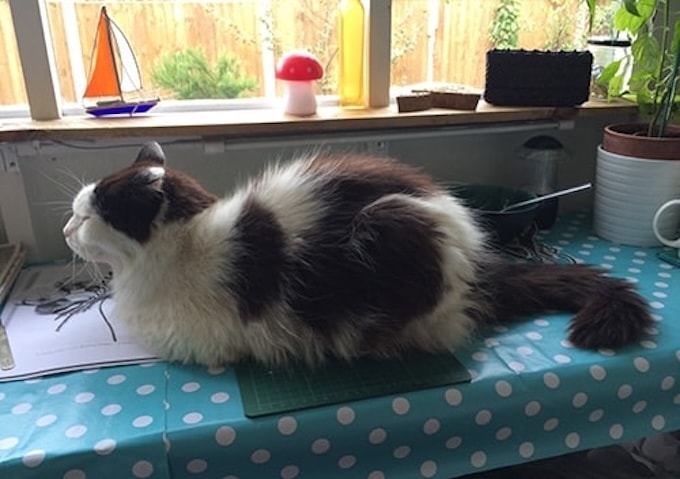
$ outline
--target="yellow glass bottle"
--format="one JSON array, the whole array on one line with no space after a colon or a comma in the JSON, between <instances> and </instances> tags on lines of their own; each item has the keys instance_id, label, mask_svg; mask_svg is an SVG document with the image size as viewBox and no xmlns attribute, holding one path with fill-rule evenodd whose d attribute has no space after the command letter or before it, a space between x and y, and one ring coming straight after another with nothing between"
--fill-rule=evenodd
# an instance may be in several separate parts
<instances>
[{"instance_id":1,"label":"yellow glass bottle","mask_svg":"<svg viewBox=\"0 0 680 479\"><path fill-rule=\"evenodd\" d=\"M339 102L342 107L365 107L364 81L364 55L365 17L364 8L361 0L342 0L339 6L339 23L338 27L339 37L339 75L338 80Z\"/></svg>"}]
</instances>

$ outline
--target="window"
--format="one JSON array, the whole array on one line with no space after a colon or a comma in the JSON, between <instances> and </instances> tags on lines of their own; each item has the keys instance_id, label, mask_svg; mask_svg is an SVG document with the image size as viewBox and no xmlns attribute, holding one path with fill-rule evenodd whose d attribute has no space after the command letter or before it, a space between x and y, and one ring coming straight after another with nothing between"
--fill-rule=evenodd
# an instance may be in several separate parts
<instances>
[{"instance_id":1,"label":"window","mask_svg":"<svg viewBox=\"0 0 680 479\"><path fill-rule=\"evenodd\" d=\"M25 110L28 102L24 85L24 82L14 30L9 8L9 3L5 0L0 0L0 115L4 112L8 114L21 110Z\"/></svg>"},{"instance_id":2,"label":"window","mask_svg":"<svg viewBox=\"0 0 680 479\"><path fill-rule=\"evenodd\" d=\"M108 12L132 45L146 89L164 99L156 111L187 107L197 109L234 107L238 108L270 106L272 99L282 95L282 86L274 77L275 64L283 52L304 47L314 53L325 67L325 77L316 84L317 92L333 103L337 88L337 16L339 0L107 0L0 0L0 106L27 102L13 31L14 27L8 6L23 12L18 42L34 42L35 30L47 29L51 41L47 48L55 66L54 111L82 113L82 96L89 72L100 7L105 3ZM367 41L381 44L381 65L392 65L386 79L377 83L386 92L389 83L393 95L424 83L447 83L482 88L484 84L485 52L494 46L530 49L577 49L586 47L587 13L584 0L364 0L376 30L391 31L390 38L368 35ZM26 60L25 71L34 71L38 65L46 72L48 61L37 57ZM52 82L48 79L37 87L41 96ZM613 4L617 0L599 0L601 5ZM40 10L47 21L36 19ZM40 104L50 102L42 95Z\"/></svg>"}]
</instances>

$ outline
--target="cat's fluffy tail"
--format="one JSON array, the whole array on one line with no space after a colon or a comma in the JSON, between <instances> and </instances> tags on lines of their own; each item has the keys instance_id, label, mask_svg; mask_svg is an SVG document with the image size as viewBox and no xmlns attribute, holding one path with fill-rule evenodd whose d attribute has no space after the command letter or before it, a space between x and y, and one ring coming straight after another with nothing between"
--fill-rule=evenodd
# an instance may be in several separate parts
<instances>
[{"instance_id":1,"label":"cat's fluffy tail","mask_svg":"<svg viewBox=\"0 0 680 479\"><path fill-rule=\"evenodd\" d=\"M529 315L557 311L575 313L569 328L569 340L576 346L589 349L616 348L630 343L640 338L653 321L646 302L635 290L628 280L606 276L603 270L585 265L493 263L482 266L480 290L488 294L489 318L497 320L517 319Z\"/></svg>"}]
</instances>

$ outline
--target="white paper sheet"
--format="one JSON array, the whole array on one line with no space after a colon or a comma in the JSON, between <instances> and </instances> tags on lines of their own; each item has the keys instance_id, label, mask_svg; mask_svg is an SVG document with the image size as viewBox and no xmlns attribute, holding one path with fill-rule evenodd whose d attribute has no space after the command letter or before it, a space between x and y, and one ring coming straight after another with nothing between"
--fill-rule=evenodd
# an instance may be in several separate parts
<instances>
[{"instance_id":1,"label":"white paper sheet","mask_svg":"<svg viewBox=\"0 0 680 479\"><path fill-rule=\"evenodd\" d=\"M6 330L15 365L14 369L0 370L0 381L30 378L47 374L104 366L149 362L158 360L135 339L125 325L112 315L113 300L108 293L108 272L96 271L91 267L67 265L51 265L26 268L21 273L0 316L0 321Z\"/></svg>"}]
</instances>

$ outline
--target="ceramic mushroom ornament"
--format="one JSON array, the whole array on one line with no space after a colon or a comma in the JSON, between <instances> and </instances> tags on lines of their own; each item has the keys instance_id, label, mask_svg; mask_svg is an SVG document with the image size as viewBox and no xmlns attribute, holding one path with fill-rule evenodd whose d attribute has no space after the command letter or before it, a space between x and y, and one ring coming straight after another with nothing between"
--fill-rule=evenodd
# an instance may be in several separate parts
<instances>
[{"instance_id":1,"label":"ceramic mushroom ornament","mask_svg":"<svg viewBox=\"0 0 680 479\"><path fill-rule=\"evenodd\" d=\"M285 85L284 111L288 114L299 116L307 116L315 114L317 106L313 82L323 77L323 68L315 56L305 50L296 50L281 57L277 65L275 75L277 79L284 81Z\"/></svg>"}]
</instances>

